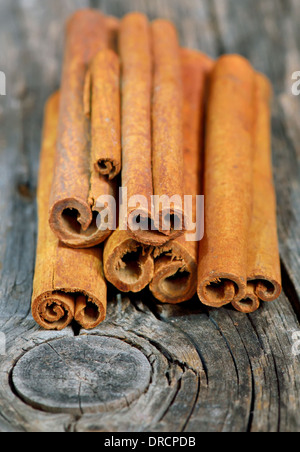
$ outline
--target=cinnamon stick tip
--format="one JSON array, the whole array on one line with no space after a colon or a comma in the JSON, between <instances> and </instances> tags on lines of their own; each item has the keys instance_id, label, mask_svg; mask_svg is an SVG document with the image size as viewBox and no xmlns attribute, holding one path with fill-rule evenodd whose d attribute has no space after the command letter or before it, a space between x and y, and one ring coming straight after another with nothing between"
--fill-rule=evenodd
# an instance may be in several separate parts
<instances>
[{"instance_id":1,"label":"cinnamon stick tip","mask_svg":"<svg viewBox=\"0 0 300 452\"><path fill-rule=\"evenodd\" d=\"M107 27L112 31L118 31L120 23L120 19L114 16L112 16L110 15L106 17Z\"/></svg>"},{"instance_id":2,"label":"cinnamon stick tip","mask_svg":"<svg viewBox=\"0 0 300 452\"><path fill-rule=\"evenodd\" d=\"M217 278L213 275L205 278L202 278L197 290L199 299L203 304L214 307L221 307L231 303L237 300L244 298L246 291L246 281L243 281L243 279L230 274L220 273Z\"/></svg>"},{"instance_id":3,"label":"cinnamon stick tip","mask_svg":"<svg viewBox=\"0 0 300 452\"><path fill-rule=\"evenodd\" d=\"M133 11L128 13L123 17L121 22L124 23L129 21L130 22L134 22L139 21L148 22L148 18L146 14L137 11Z\"/></svg>"},{"instance_id":4,"label":"cinnamon stick tip","mask_svg":"<svg viewBox=\"0 0 300 452\"><path fill-rule=\"evenodd\" d=\"M155 268L154 276L149 286L150 290L155 298L162 303L174 304L178 304L191 299L196 292L196 277L195 279L196 268L192 269L183 266L183 262L169 259L169 262L164 262L160 269Z\"/></svg>"},{"instance_id":5,"label":"cinnamon stick tip","mask_svg":"<svg viewBox=\"0 0 300 452\"><path fill-rule=\"evenodd\" d=\"M162 18L157 18L151 22L151 25L154 27L169 27L171 28L177 33L176 27L175 27L174 23L170 20Z\"/></svg>"},{"instance_id":6,"label":"cinnamon stick tip","mask_svg":"<svg viewBox=\"0 0 300 452\"><path fill-rule=\"evenodd\" d=\"M32 300L32 315L35 321L46 330L62 330L70 324L74 317L74 301L72 295L56 292L49 291L41 294Z\"/></svg>"},{"instance_id":7,"label":"cinnamon stick tip","mask_svg":"<svg viewBox=\"0 0 300 452\"><path fill-rule=\"evenodd\" d=\"M74 319L85 329L92 329L99 325L99 324L105 320L106 314L106 300L104 305L98 300L92 299L88 297L88 298L84 295L80 295L76 300Z\"/></svg>"},{"instance_id":8,"label":"cinnamon stick tip","mask_svg":"<svg viewBox=\"0 0 300 452\"><path fill-rule=\"evenodd\" d=\"M44 108L45 112L50 108L52 108L56 110L58 107L58 105L60 97L60 90L58 90L49 95L45 103L45 107Z\"/></svg>"},{"instance_id":9,"label":"cinnamon stick tip","mask_svg":"<svg viewBox=\"0 0 300 452\"><path fill-rule=\"evenodd\" d=\"M253 74L253 80L254 78L255 72L250 62L246 58L241 55L237 54L225 54L220 57L216 62L215 66L213 70L213 75L216 71L218 74L220 70L224 70L226 67L226 72L235 75L236 73L243 74L249 74L249 73Z\"/></svg>"},{"instance_id":10,"label":"cinnamon stick tip","mask_svg":"<svg viewBox=\"0 0 300 452\"><path fill-rule=\"evenodd\" d=\"M232 306L238 311L245 314L249 314L254 312L258 310L260 306L260 301L258 297L253 294L247 294L245 298L232 302Z\"/></svg>"},{"instance_id":11,"label":"cinnamon stick tip","mask_svg":"<svg viewBox=\"0 0 300 452\"><path fill-rule=\"evenodd\" d=\"M104 18L105 16L99 10L91 8L82 8L77 10L72 14L70 15L66 23L67 27L71 26L73 22L75 22L83 20L89 20L96 17L100 18Z\"/></svg>"},{"instance_id":12,"label":"cinnamon stick tip","mask_svg":"<svg viewBox=\"0 0 300 452\"><path fill-rule=\"evenodd\" d=\"M203 64L202 65L206 72L210 72L214 66L215 62L211 57L204 53L194 49L184 47L180 49L181 57L182 58L184 63L187 62L192 62L196 61Z\"/></svg>"},{"instance_id":13,"label":"cinnamon stick tip","mask_svg":"<svg viewBox=\"0 0 300 452\"><path fill-rule=\"evenodd\" d=\"M257 278L257 280L255 288L255 292L258 297L259 298L263 301L268 302L276 300L280 295L282 291L282 287L280 282L273 280L269 280L261 278Z\"/></svg>"},{"instance_id":14,"label":"cinnamon stick tip","mask_svg":"<svg viewBox=\"0 0 300 452\"><path fill-rule=\"evenodd\" d=\"M104 272L106 279L118 289L123 292L139 292L147 286L153 278L154 270L154 262L151 253L151 247L146 247L136 241L131 239L126 231L122 231L116 230L111 236L106 243L103 256Z\"/></svg>"},{"instance_id":15,"label":"cinnamon stick tip","mask_svg":"<svg viewBox=\"0 0 300 452\"><path fill-rule=\"evenodd\" d=\"M108 176L109 181L113 179L120 173L121 169L121 163L116 160L111 159L107 158L102 158L104 159L99 159L95 164L95 170L102 175L107 176Z\"/></svg>"}]
</instances>

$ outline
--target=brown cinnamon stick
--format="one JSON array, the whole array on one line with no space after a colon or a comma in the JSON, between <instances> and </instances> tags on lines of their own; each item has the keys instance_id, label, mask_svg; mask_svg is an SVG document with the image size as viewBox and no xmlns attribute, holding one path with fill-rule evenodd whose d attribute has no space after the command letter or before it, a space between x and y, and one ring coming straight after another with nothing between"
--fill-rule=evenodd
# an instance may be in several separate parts
<instances>
[{"instance_id":1,"label":"brown cinnamon stick","mask_svg":"<svg viewBox=\"0 0 300 452\"><path fill-rule=\"evenodd\" d=\"M88 247L96 245L105 239L111 232L112 225L108 224L107 229L97 227L96 221L104 206L97 206L97 200L100 195L114 196L114 185L105 178L101 178L90 161L90 149L89 122L84 113L84 84L87 68L93 57L100 51L108 47L108 36L105 17L101 13L91 10L82 10L75 13L67 24L66 43L62 77L57 148L55 169L50 204L50 214L49 219L52 230L62 242L72 247Z\"/></svg>"},{"instance_id":2,"label":"brown cinnamon stick","mask_svg":"<svg viewBox=\"0 0 300 452\"><path fill-rule=\"evenodd\" d=\"M127 188L128 201L126 225L133 239L145 244L158 246L175 237L183 234L183 230L173 230L177 217L182 214L182 205L175 200L175 205L171 205L171 212L163 211L158 199L154 207L152 196L168 196L179 195L180 201L183 193L182 180L183 175L182 160L182 95L179 46L175 29L170 22L156 20L150 27L146 17L137 13L128 14L120 23L120 53L122 64L122 132L123 154L122 185ZM166 225L161 222L169 214L171 218L167 218ZM151 139L151 120L152 127L153 143Z\"/></svg>"},{"instance_id":3,"label":"brown cinnamon stick","mask_svg":"<svg viewBox=\"0 0 300 452\"><path fill-rule=\"evenodd\" d=\"M200 243L198 274L198 294L201 301L207 305L217 307L240 300L245 297L247 284L247 259L249 231L252 208L252 178L253 132L255 89L255 74L248 61L238 55L230 55L219 58L212 73L206 125L205 174L205 231L204 238Z\"/></svg>"},{"instance_id":4,"label":"brown cinnamon stick","mask_svg":"<svg viewBox=\"0 0 300 452\"><path fill-rule=\"evenodd\" d=\"M261 74L256 74L255 109L254 136L253 177L253 212L248 237L248 254L247 273L248 285L255 296L262 301L273 301L281 294L281 275L278 245L276 214L276 199L273 181L272 168L271 142L270 105L272 90L269 82L267 78ZM233 303L235 308L243 312L249 312L249 300L246 298ZM258 306L254 304L253 309Z\"/></svg>"},{"instance_id":5,"label":"brown cinnamon stick","mask_svg":"<svg viewBox=\"0 0 300 452\"><path fill-rule=\"evenodd\" d=\"M59 94L55 93L49 100L46 106L42 148L41 153L38 192L38 237L35 272L33 287L32 304L32 314L37 323L46 329L55 329L60 330L67 326L74 318L83 328L92 328L99 324L105 318L106 310L106 285L103 274L102 265L102 256L100 248L84 249L77 250L67 247L60 242L49 227L48 218L48 205L55 163L55 150L57 137Z\"/></svg>"},{"instance_id":6,"label":"brown cinnamon stick","mask_svg":"<svg viewBox=\"0 0 300 452\"><path fill-rule=\"evenodd\" d=\"M127 214L130 218L126 220L131 234L132 227L132 213L134 212L136 217L140 215L140 223L148 226L148 218L151 218L151 197L153 193L152 170L151 115L152 64L151 49L151 40L149 24L147 18L141 13L130 13L122 19L120 25L119 44L120 56L122 64L122 150L122 186L127 188L127 198L132 199L136 196L143 197L148 205L137 208L130 205L126 202ZM142 233L150 237L158 235L155 231L142 231L137 233L139 237ZM133 233L132 237L137 239Z\"/></svg>"},{"instance_id":7,"label":"brown cinnamon stick","mask_svg":"<svg viewBox=\"0 0 300 452\"><path fill-rule=\"evenodd\" d=\"M151 247L139 243L130 237L127 231L122 231L118 229L108 238L105 244L103 258L104 268L104 272L106 279L122 292L139 292L146 287L153 278L154 270L154 264Z\"/></svg>"},{"instance_id":8,"label":"brown cinnamon stick","mask_svg":"<svg viewBox=\"0 0 300 452\"><path fill-rule=\"evenodd\" d=\"M213 65L212 60L205 55L193 50L183 49L181 53L183 86L183 104L184 180L184 195L192 195L193 199L192 210L192 221L196 223L197 215L196 211L197 205L196 196L201 194L202 173L203 135L204 107L206 82ZM184 236L171 241L165 245L156 249L154 253L155 261L155 268L153 280L150 284L150 289L155 297L160 301L166 303L178 303L189 300L196 293L197 281L198 241L188 241L188 235L192 232L186 232Z\"/></svg>"},{"instance_id":9,"label":"brown cinnamon stick","mask_svg":"<svg viewBox=\"0 0 300 452\"><path fill-rule=\"evenodd\" d=\"M95 170L104 176L108 176L109 180L113 179L121 170L121 153L120 130L120 96L119 92L120 84L120 75L119 58L111 49L104 49L95 56L90 66L85 80L84 101L84 106L86 114L91 120L91 162Z\"/></svg>"},{"instance_id":10,"label":"brown cinnamon stick","mask_svg":"<svg viewBox=\"0 0 300 452\"><path fill-rule=\"evenodd\" d=\"M171 198L178 195L178 202L175 200L169 213L159 201L155 200L155 211L159 213L159 230L165 234L171 240L183 234L184 228L183 196L184 192L183 175L184 175L183 166L182 97L182 79L180 51L176 30L172 23L159 19L152 23L152 35L154 62L153 104L152 113L153 135L153 152L152 156L154 192L156 196L167 196ZM165 229L163 222L170 216L169 228Z\"/></svg>"},{"instance_id":11,"label":"brown cinnamon stick","mask_svg":"<svg viewBox=\"0 0 300 452\"><path fill-rule=\"evenodd\" d=\"M259 309L260 305L260 301L258 297L255 292L255 285L250 282L248 282L247 286L246 293L243 299L232 302L233 307L237 310L243 313L247 314L252 313Z\"/></svg>"}]
</instances>

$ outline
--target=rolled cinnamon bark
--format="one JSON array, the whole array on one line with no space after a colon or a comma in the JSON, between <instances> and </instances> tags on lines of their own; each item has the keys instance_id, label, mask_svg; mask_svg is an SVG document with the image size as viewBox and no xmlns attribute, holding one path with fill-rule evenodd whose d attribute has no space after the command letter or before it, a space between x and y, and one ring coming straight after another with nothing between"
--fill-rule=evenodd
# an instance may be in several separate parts
<instances>
[{"instance_id":1,"label":"rolled cinnamon bark","mask_svg":"<svg viewBox=\"0 0 300 452\"><path fill-rule=\"evenodd\" d=\"M119 50L122 66L122 83L121 87L122 97L122 186L127 188L127 195L128 199L138 196L143 197L147 205L138 209L134 206L126 205L127 213L125 226L121 225L121 229L127 229L128 223L129 232L132 233L132 213L136 217L140 216L140 225L144 223L146 228L151 224L151 198L153 194L152 171L151 126L151 105L152 71L151 41L150 28L147 18L141 13L130 13L122 19L120 24L119 43ZM149 243L153 237L160 236L159 232L146 231L136 231L136 234L132 234L132 238L139 239L141 235L150 237Z\"/></svg>"},{"instance_id":2,"label":"rolled cinnamon bark","mask_svg":"<svg viewBox=\"0 0 300 452\"><path fill-rule=\"evenodd\" d=\"M120 96L119 92L120 84L120 68L118 56L111 49L104 49L95 56L90 66L85 80L84 101L84 106L86 114L91 120L91 163L94 167L95 171L104 176L108 176L109 180L113 179L121 170L121 153L120 130Z\"/></svg>"},{"instance_id":3,"label":"rolled cinnamon bark","mask_svg":"<svg viewBox=\"0 0 300 452\"><path fill-rule=\"evenodd\" d=\"M55 169L50 202L50 213L49 220L52 230L61 241L72 247L90 247L102 242L110 233L113 226L109 223L106 228L99 228L96 223L97 219L105 221L97 215L103 210L103 205L97 206L97 200L100 195L114 196L114 185L105 178L101 178L90 163L90 149L89 122L84 113L84 84L87 68L93 57L100 51L108 47L108 36L105 17L101 13L91 10L82 10L77 12L72 16L67 25L65 54L62 77L57 148ZM113 219L113 214L108 217Z\"/></svg>"},{"instance_id":4,"label":"rolled cinnamon bark","mask_svg":"<svg viewBox=\"0 0 300 452\"><path fill-rule=\"evenodd\" d=\"M77 250L67 247L60 242L50 228L48 221L48 205L55 163L55 149L57 137L59 94L55 93L49 100L46 106L42 148L41 153L38 192L37 196L38 204L38 238L32 300L32 314L37 323L46 329L55 329L60 330L67 326L74 318L85 328L92 328L99 324L105 318L106 310L106 285L103 274L102 265L102 257L100 248L84 249Z\"/></svg>"},{"instance_id":5,"label":"rolled cinnamon bark","mask_svg":"<svg viewBox=\"0 0 300 452\"><path fill-rule=\"evenodd\" d=\"M253 212L248 237L248 257L247 272L248 284L257 298L263 301L272 301L279 297L281 290L281 278L280 261L278 243L276 213L276 199L272 171L271 132L271 122L270 106L272 91L271 85L266 77L261 74L256 74L254 138L253 177ZM233 305L238 309L242 310L246 300L241 300Z\"/></svg>"},{"instance_id":6,"label":"rolled cinnamon bark","mask_svg":"<svg viewBox=\"0 0 300 452\"><path fill-rule=\"evenodd\" d=\"M185 227L183 204L184 185L183 156L182 104L183 100L180 49L176 30L172 23L160 19L153 22L151 27L152 35L154 62L153 102L152 111L153 139L153 150L152 157L154 193L156 197L154 203L155 212L158 213L158 229L171 240L183 235ZM179 197L173 203L169 212L159 200L160 196Z\"/></svg>"},{"instance_id":7,"label":"rolled cinnamon bark","mask_svg":"<svg viewBox=\"0 0 300 452\"><path fill-rule=\"evenodd\" d=\"M252 313L259 309L260 305L260 301L258 297L255 292L255 285L250 282L248 282L247 286L246 293L243 299L232 302L233 307L237 310L243 313L247 314Z\"/></svg>"},{"instance_id":8,"label":"rolled cinnamon bark","mask_svg":"<svg viewBox=\"0 0 300 452\"><path fill-rule=\"evenodd\" d=\"M175 28L167 21L155 21L150 28L146 17L137 13L128 14L121 22L119 41L122 66L122 186L127 188L127 208L126 227L133 238L141 243L158 246L175 237L183 234L183 230L174 230L177 216L182 213L181 198L183 193L182 182L183 173L182 162L182 95L179 48ZM155 213L151 196L169 196L178 195L180 200L172 199L175 204L170 211L163 212L157 200ZM170 224L163 225L161 220L169 214L172 218L168 218ZM152 126L153 144L151 138L151 120ZM154 71L154 80L152 80L152 71Z\"/></svg>"},{"instance_id":9,"label":"rolled cinnamon bark","mask_svg":"<svg viewBox=\"0 0 300 452\"><path fill-rule=\"evenodd\" d=\"M153 139L153 149L152 158L154 193L157 197L154 202L155 212L158 212L159 230L166 234L170 241L183 234L184 230L183 194L184 194L183 173L182 100L182 78L180 52L176 29L171 22L159 19L152 23L152 35L154 62L153 102L152 111ZM177 196L179 201L175 201L169 213L159 201L160 196L166 196L170 198ZM170 217L170 226L166 229L164 224L168 217Z\"/></svg>"},{"instance_id":10,"label":"rolled cinnamon bark","mask_svg":"<svg viewBox=\"0 0 300 452\"><path fill-rule=\"evenodd\" d=\"M152 255L152 248L138 242L130 237L127 231L117 230L112 233L105 243L103 256L104 272L106 279L118 289L122 292L139 292L147 286L153 278L154 270L154 261Z\"/></svg>"},{"instance_id":11,"label":"rolled cinnamon bark","mask_svg":"<svg viewBox=\"0 0 300 452\"><path fill-rule=\"evenodd\" d=\"M205 166L204 184L205 204L205 232L204 237L199 246L198 287L198 295L202 303L210 306L219 307L242 299L246 296L247 278L247 258L250 222L252 210L253 134L255 91L255 73L248 61L238 55L227 55L218 60L212 73L206 125Z\"/></svg>"},{"instance_id":12,"label":"rolled cinnamon bark","mask_svg":"<svg viewBox=\"0 0 300 452\"><path fill-rule=\"evenodd\" d=\"M181 54L183 86L183 112L184 184L184 194L193 196L191 218L194 224L197 218L197 205L196 196L201 194L202 176L203 141L203 128L205 97L205 89L208 76L213 66L212 60L205 55L193 50L182 49ZM189 300L196 293L197 281L198 241L188 241L188 235L192 232L186 232L184 236L171 241L161 247L156 248L154 252L155 262L154 277L149 287L155 297L160 301L166 303L178 303Z\"/></svg>"}]
</instances>

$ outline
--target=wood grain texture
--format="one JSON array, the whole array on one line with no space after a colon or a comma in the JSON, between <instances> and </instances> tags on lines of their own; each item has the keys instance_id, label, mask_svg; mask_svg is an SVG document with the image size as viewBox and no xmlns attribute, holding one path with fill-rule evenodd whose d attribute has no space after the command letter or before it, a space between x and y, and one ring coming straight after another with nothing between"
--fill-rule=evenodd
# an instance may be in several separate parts
<instances>
[{"instance_id":1,"label":"wood grain texture","mask_svg":"<svg viewBox=\"0 0 300 452\"><path fill-rule=\"evenodd\" d=\"M300 330L300 285L298 276L300 272L299 202L300 190L300 130L299 126L300 98L291 95L292 73L300 69L300 6L298 0L180 0L72 0L59 1L33 0L11 0L0 4L0 69L7 74L7 96L0 96L0 329L5 335L6 354L0 356L0 431L267 431L300 431L300 357L292 353L294 333ZM160 17L173 20L179 32L181 44L199 49L215 58L223 52L238 52L250 59L255 68L271 78L275 91L273 110L273 157L278 206L279 239L284 277L284 292L276 302L264 305L258 312L245 316L226 307L218 311L201 307L196 299L181 306L162 306L153 302L148 292L126 298L112 294L106 321L93 332L79 331L71 327L61 332L48 332L37 328L30 314L30 308L37 228L35 198L43 110L46 97L58 87L60 76L64 21L75 9L88 6L99 7L106 13L121 17L128 12L136 10L146 13L151 20ZM12 371L21 356L35 352L35 348L59 340L75 343L78 335L84 340L92 335L97 340L121 341L129 354L139 351L150 366L151 383L136 397L127 404L114 405L100 415L95 413L50 412L35 408L17 395L13 384ZM57 359L57 379L63 371ZM134 378L128 373L128 380L134 382ZM93 389L101 390L101 385L96 385ZM97 370L101 363L94 363Z\"/></svg>"}]
</instances>

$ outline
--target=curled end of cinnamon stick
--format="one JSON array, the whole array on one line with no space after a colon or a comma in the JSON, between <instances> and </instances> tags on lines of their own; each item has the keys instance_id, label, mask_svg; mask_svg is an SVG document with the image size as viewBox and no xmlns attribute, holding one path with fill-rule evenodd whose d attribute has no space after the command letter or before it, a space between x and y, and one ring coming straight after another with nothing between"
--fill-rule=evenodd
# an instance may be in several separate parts
<instances>
[{"instance_id":1,"label":"curled end of cinnamon stick","mask_svg":"<svg viewBox=\"0 0 300 452\"><path fill-rule=\"evenodd\" d=\"M121 169L121 165L120 161L115 160L107 158L101 158L96 162L95 167L96 171L102 175L104 176L108 176L109 181L110 180L114 179L117 174L119 174L119 173Z\"/></svg>"},{"instance_id":2,"label":"curled end of cinnamon stick","mask_svg":"<svg viewBox=\"0 0 300 452\"><path fill-rule=\"evenodd\" d=\"M181 212L173 210L166 210L159 213L159 221L157 222L152 218L151 213L146 210L140 208L131 212L128 216L127 221L128 231L131 237L135 240L146 245L156 246L158 247L163 245L167 242L175 239L183 235L184 231L184 227L180 225L184 224L183 215Z\"/></svg>"},{"instance_id":3,"label":"curled end of cinnamon stick","mask_svg":"<svg viewBox=\"0 0 300 452\"><path fill-rule=\"evenodd\" d=\"M43 293L32 302L32 314L35 321L46 330L62 330L70 324L74 317L74 305L75 307L74 296L58 291Z\"/></svg>"},{"instance_id":4,"label":"curled end of cinnamon stick","mask_svg":"<svg viewBox=\"0 0 300 452\"><path fill-rule=\"evenodd\" d=\"M108 177L110 181L121 171L121 149L120 126L120 97L119 93L120 77L120 66L119 59L116 53L109 49L104 49L97 54L93 59L91 63L85 79L83 100L85 115L91 119L91 158L96 172Z\"/></svg>"},{"instance_id":5,"label":"curled end of cinnamon stick","mask_svg":"<svg viewBox=\"0 0 300 452\"><path fill-rule=\"evenodd\" d=\"M258 296L256 295L255 291L255 287L252 283L248 283L245 297L239 300L232 302L233 307L240 312L247 314L252 313L259 309L260 305L260 301Z\"/></svg>"},{"instance_id":6,"label":"curled end of cinnamon stick","mask_svg":"<svg viewBox=\"0 0 300 452\"><path fill-rule=\"evenodd\" d=\"M177 242L171 242L154 252L154 257L156 257L154 275L153 279L149 286L150 289L155 298L163 303L177 304L189 300L195 295L197 287L197 263L187 251Z\"/></svg>"},{"instance_id":7,"label":"curled end of cinnamon stick","mask_svg":"<svg viewBox=\"0 0 300 452\"><path fill-rule=\"evenodd\" d=\"M104 273L108 281L118 289L123 292L138 292L144 289L150 282L154 273L154 262L151 253L151 248L139 243L131 238L126 231L116 230L107 241L105 245L103 257L104 269Z\"/></svg>"},{"instance_id":8,"label":"curled end of cinnamon stick","mask_svg":"<svg viewBox=\"0 0 300 452\"><path fill-rule=\"evenodd\" d=\"M74 319L85 329L92 329L99 325L105 318L106 314L106 304L101 303L101 301L94 298L92 300L89 296L81 295L76 298L75 312Z\"/></svg>"},{"instance_id":9,"label":"curled end of cinnamon stick","mask_svg":"<svg viewBox=\"0 0 300 452\"><path fill-rule=\"evenodd\" d=\"M70 37L72 41L72 43L78 45L79 52L82 56L84 61L88 64L95 51L95 47L99 49L107 46L109 37L108 32L108 25L105 16L98 10L90 8L84 8L76 11L71 15L66 24L66 35ZM80 37L84 36L84 39L78 40L78 36Z\"/></svg>"},{"instance_id":10,"label":"curled end of cinnamon stick","mask_svg":"<svg viewBox=\"0 0 300 452\"><path fill-rule=\"evenodd\" d=\"M238 278L235 275L218 273L217 277L213 276L202 279L198 287L198 295L202 303L209 306L218 308L244 298L246 285Z\"/></svg>"},{"instance_id":11,"label":"curled end of cinnamon stick","mask_svg":"<svg viewBox=\"0 0 300 452\"><path fill-rule=\"evenodd\" d=\"M256 277L252 282L256 296L261 300L266 302L270 302L275 300L280 296L282 289L280 282L270 279L266 279L266 275L263 277L259 277L261 276Z\"/></svg>"},{"instance_id":12,"label":"curled end of cinnamon stick","mask_svg":"<svg viewBox=\"0 0 300 452\"><path fill-rule=\"evenodd\" d=\"M103 231L97 226L97 218L100 212L96 210L92 210L88 204L79 199L73 198L58 200L51 208L49 218L49 223L52 230L59 240L69 246L75 248L87 248L103 242L111 233L110 227L108 226L107 230Z\"/></svg>"}]
</instances>

